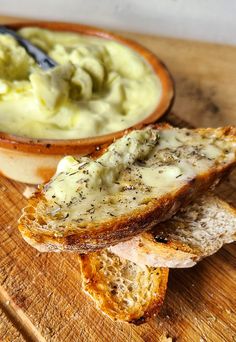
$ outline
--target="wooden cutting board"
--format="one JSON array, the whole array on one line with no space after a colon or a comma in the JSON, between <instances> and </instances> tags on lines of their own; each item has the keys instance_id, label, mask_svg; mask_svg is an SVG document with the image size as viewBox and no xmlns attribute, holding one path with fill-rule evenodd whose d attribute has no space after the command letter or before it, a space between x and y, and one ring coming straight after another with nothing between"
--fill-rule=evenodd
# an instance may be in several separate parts
<instances>
[{"instance_id":1,"label":"wooden cutting board","mask_svg":"<svg viewBox=\"0 0 236 342\"><path fill-rule=\"evenodd\" d=\"M90 299L81 291L81 283L78 258L74 253L49 254L40 254L24 242L17 230L17 222L21 209L27 202L22 194L26 186L0 177L0 341L54 341L58 342L127 341L168 341L167 336L179 341L236 341L236 248L235 244L228 245L215 255L206 259L192 269L171 270L166 300L159 316L138 327L123 323L115 323L97 311ZM177 94L174 109L178 116L196 126L215 126L235 123L236 115L236 47L219 45L134 34L122 33L126 36L136 40L149 48L164 60L172 72L176 82ZM236 205L236 172L223 183L217 191L223 198ZM173 123L183 123L173 115L169 115L166 119ZM14 20L0 16L0 23L6 23Z\"/></svg>"}]
</instances>

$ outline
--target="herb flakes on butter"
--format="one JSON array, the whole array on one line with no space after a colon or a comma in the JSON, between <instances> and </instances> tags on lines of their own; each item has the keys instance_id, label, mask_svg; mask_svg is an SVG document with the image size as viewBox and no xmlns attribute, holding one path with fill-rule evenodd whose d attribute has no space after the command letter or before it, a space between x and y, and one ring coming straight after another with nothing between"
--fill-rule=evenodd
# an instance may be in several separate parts
<instances>
[{"instance_id":1,"label":"herb flakes on butter","mask_svg":"<svg viewBox=\"0 0 236 342\"><path fill-rule=\"evenodd\" d=\"M73 199L84 199L87 195L91 195L91 192L98 193L103 189L107 189L111 188L111 191L117 191L116 180L122 170L126 169L130 166L138 159L144 160L150 153L154 147L158 143L159 137L158 132L149 128L147 129L134 131L118 140L108 147L107 151L99 158L97 160L93 160L87 157L81 157L78 161L71 156L66 156L59 162L56 174L47 185L45 195L47 199L54 200L62 205L68 205L73 202Z\"/></svg>"},{"instance_id":2,"label":"herb flakes on butter","mask_svg":"<svg viewBox=\"0 0 236 342\"><path fill-rule=\"evenodd\" d=\"M43 189L43 194L47 202L45 208L43 203L42 208L46 209L52 229L63 231L67 220L76 224L83 222L103 222L108 218L128 214L133 210L138 210L147 205L154 199L158 199L169 193L173 194L194 179L198 175L203 175L211 169L235 159L235 148L230 140L224 139L207 130L203 133L193 130L169 127L163 128L156 128L149 126L144 129L132 131L110 145L106 151L96 159L89 157L82 157L78 159L68 156L62 159L58 165L57 173Z\"/></svg>"},{"instance_id":3,"label":"herb flakes on butter","mask_svg":"<svg viewBox=\"0 0 236 342\"><path fill-rule=\"evenodd\" d=\"M143 58L126 46L116 42L95 37L65 32L57 32L31 27L21 29L19 33L47 52L59 65L53 69L43 71L18 43L12 37L5 35L0 35L0 131L33 138L62 139L74 139L105 134L121 130L131 126L147 116L154 110L159 101L162 92L160 81Z\"/></svg>"}]
</instances>

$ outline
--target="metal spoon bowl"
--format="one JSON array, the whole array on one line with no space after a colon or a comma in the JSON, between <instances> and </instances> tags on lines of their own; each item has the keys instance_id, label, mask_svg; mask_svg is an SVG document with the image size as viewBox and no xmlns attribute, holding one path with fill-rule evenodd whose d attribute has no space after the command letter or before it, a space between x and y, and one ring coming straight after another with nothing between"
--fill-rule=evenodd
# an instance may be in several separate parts
<instances>
[{"instance_id":1,"label":"metal spoon bowl","mask_svg":"<svg viewBox=\"0 0 236 342\"><path fill-rule=\"evenodd\" d=\"M16 41L23 47L24 47L28 54L33 57L33 58L39 65L43 70L47 70L56 66L58 64L41 49L37 47L29 41L21 36L15 31L4 26L0 26L0 34L6 34L10 35L15 38Z\"/></svg>"}]
</instances>

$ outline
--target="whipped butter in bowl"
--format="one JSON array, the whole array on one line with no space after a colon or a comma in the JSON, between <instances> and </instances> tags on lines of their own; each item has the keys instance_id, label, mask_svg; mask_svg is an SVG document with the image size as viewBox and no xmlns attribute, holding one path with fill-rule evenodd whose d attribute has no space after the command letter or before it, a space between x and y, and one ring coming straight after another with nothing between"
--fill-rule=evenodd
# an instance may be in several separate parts
<instances>
[{"instance_id":1,"label":"whipped butter in bowl","mask_svg":"<svg viewBox=\"0 0 236 342\"><path fill-rule=\"evenodd\" d=\"M149 51L138 44L98 29L72 24L52 23L10 24L22 36L46 52L57 64L54 68L43 71L36 62L14 38L8 35L0 35L0 172L10 178L28 183L35 184L47 181L52 175L60 158L65 155L83 155L93 152L98 145L110 143L114 138L120 137L125 129L132 127L138 128L145 124L154 122L170 108L174 95L172 79L163 64Z\"/></svg>"}]
</instances>

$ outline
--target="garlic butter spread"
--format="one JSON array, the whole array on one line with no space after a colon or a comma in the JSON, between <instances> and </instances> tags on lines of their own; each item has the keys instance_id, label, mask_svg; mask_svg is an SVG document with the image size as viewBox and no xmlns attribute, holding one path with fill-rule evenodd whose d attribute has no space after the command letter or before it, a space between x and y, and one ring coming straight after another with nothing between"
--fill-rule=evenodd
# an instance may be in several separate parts
<instances>
[{"instance_id":1,"label":"garlic butter spread","mask_svg":"<svg viewBox=\"0 0 236 342\"><path fill-rule=\"evenodd\" d=\"M67 205L77 194L78 188L80 188L80 193L84 196L94 191L99 191L106 188L116 187L116 180L122 170L126 169L134 163L138 159L145 159L157 143L159 135L155 131L148 129L149 130L134 131L113 143L103 155L98 160L93 160L87 157L83 157L78 161L74 158L70 156L65 157L59 162L56 174L49 185L46 194L46 198L54 198Z\"/></svg>"},{"instance_id":2,"label":"garlic butter spread","mask_svg":"<svg viewBox=\"0 0 236 342\"><path fill-rule=\"evenodd\" d=\"M0 131L22 136L34 138L63 139L74 139L105 134L126 128L136 123L151 113L159 102L162 91L160 81L151 68L142 57L127 47L114 41L74 33L62 32L55 32L37 28L22 28L19 33L41 48L57 62L59 66L44 72L27 53L10 35L0 35Z\"/></svg>"},{"instance_id":3,"label":"garlic butter spread","mask_svg":"<svg viewBox=\"0 0 236 342\"><path fill-rule=\"evenodd\" d=\"M145 207L153 198L157 199L166 194L175 192L197 176L206 172L213 167L234 160L236 147L229 141L220 139L213 133L200 133L186 129L168 128L157 130L149 127L144 130L133 131L112 144L102 156L95 160L85 157L78 159L71 157L66 157L60 161L56 174L44 189L44 194L48 202L47 209L47 214L53 218L50 224L54 227L54 221L56 217L57 231L63 230L68 221L77 223L90 221L100 222L113 217L128 213L135 209ZM61 228L57 228L59 219Z\"/></svg>"}]
</instances>

